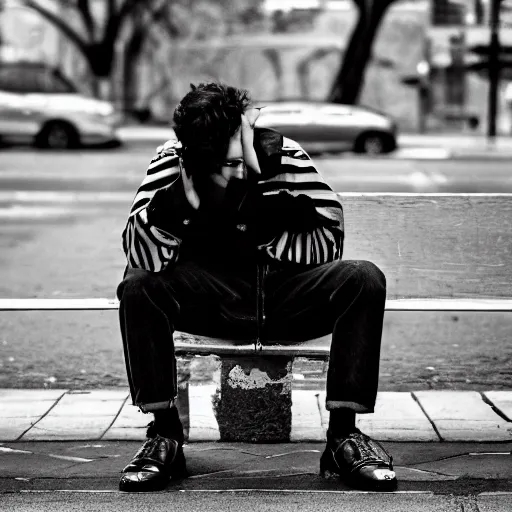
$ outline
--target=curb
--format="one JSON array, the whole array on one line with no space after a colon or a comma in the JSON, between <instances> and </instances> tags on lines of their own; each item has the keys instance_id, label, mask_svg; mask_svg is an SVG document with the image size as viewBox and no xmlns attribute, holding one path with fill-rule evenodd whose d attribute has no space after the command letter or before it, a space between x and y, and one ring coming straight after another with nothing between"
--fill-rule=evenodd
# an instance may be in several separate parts
<instances>
[{"instance_id":1,"label":"curb","mask_svg":"<svg viewBox=\"0 0 512 512\"><path fill-rule=\"evenodd\" d=\"M381 441L420 442L512 442L512 391L489 391L482 393L471 391L420 391L416 392L379 392L374 414L358 415L358 426L369 435ZM29 441L142 440L145 435L148 418L130 403L128 390L118 388L109 390L78 391L43 389L38 390L0 389L0 442ZM290 442L324 442L330 414L325 409L325 392L292 388L292 420ZM188 385L188 409L179 407L184 424L189 426L189 442L222 440L212 400L218 387L214 384L206 385Z\"/></svg>"}]
</instances>

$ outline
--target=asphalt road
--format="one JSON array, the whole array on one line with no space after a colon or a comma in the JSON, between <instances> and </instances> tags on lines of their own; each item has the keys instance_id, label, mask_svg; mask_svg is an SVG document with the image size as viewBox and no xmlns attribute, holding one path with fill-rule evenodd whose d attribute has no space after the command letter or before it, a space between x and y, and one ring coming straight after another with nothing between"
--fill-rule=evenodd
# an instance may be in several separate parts
<instances>
[{"instance_id":1,"label":"asphalt road","mask_svg":"<svg viewBox=\"0 0 512 512\"><path fill-rule=\"evenodd\" d=\"M496 193L512 192L512 167L508 160L406 160L394 157L370 158L345 154L341 155L326 155L313 158L321 172L335 190L341 192L478 192ZM80 150L63 153L55 153L35 150L29 147L5 149L0 152L0 190L41 190L124 191L132 192L142 179L146 167L154 153L152 145L127 149L105 150Z\"/></svg>"},{"instance_id":2,"label":"asphalt road","mask_svg":"<svg viewBox=\"0 0 512 512\"><path fill-rule=\"evenodd\" d=\"M329 492L292 492L272 491L224 492L199 491L197 492L167 492L152 494L131 495L116 493L94 493L62 492L15 494L7 494L0 496L4 510L15 510L19 512L31 512L47 510L54 512L67 512L87 510L93 512L128 511L166 511L170 509L186 512L220 511L239 512L252 511L257 512L261 511L288 512L298 510L306 512L318 512L338 510L355 510L361 512L454 512L464 510L479 510L483 512L506 512L512 504L509 496L496 496L465 500L461 498L424 493L414 494L369 494Z\"/></svg>"},{"instance_id":3,"label":"asphalt road","mask_svg":"<svg viewBox=\"0 0 512 512\"><path fill-rule=\"evenodd\" d=\"M154 149L150 146L129 150L75 151L63 153L44 152L27 148L2 150L0 154L0 297L113 297L124 267L120 238L132 197L143 176ZM82 388L127 385L116 314L112 312L21 313L0 313L0 387L61 387ZM440 315L427 319L423 324L437 332L428 345L424 343L426 333L409 333L406 322L392 337L384 333L380 390L441 389L509 389L512 381L510 363L512 348L508 342L512 321L509 315L486 315L485 322L476 315ZM319 168L335 190L342 192L512 192L511 165L503 161L418 161L331 156L316 159ZM487 334L480 343L470 346L465 342L465 333L472 332L476 324ZM322 369L315 368L310 375L317 378ZM389 315L392 323L397 316Z\"/></svg>"}]
</instances>

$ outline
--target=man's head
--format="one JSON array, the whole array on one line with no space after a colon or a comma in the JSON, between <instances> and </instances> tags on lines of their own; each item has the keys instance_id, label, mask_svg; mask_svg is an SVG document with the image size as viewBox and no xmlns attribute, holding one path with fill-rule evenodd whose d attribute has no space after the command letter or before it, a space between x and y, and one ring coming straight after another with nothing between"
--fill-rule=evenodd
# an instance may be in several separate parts
<instances>
[{"instance_id":1,"label":"man's head","mask_svg":"<svg viewBox=\"0 0 512 512\"><path fill-rule=\"evenodd\" d=\"M247 91L218 83L202 83L197 86L191 85L191 91L187 93L175 110L173 118L175 132L183 147L183 158L184 166L188 174L199 178L198 174L207 174L220 173L223 166L227 164L236 167L238 162L243 161L242 145L236 143L240 129L242 116L250 105L251 101Z\"/></svg>"}]
</instances>

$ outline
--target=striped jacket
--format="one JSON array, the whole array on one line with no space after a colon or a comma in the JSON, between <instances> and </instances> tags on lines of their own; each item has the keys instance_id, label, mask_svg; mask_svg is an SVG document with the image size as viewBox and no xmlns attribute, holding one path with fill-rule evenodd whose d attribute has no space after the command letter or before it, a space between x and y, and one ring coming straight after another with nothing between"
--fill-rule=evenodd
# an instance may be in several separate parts
<instances>
[{"instance_id":1,"label":"striped jacket","mask_svg":"<svg viewBox=\"0 0 512 512\"><path fill-rule=\"evenodd\" d=\"M256 128L254 145L262 173L258 184L264 195L287 191L294 195L305 194L312 198L318 214L334 221L333 227L320 226L311 232L293 233L286 231L276 237L269 243L260 247L272 260L309 265L322 264L342 258L344 235L343 209L339 199L315 168L310 158L298 143L281 135L273 130ZM181 241L180 237L159 227L148 218L152 200L158 192L171 187L184 187L190 206L195 207L193 190L187 190L186 175L181 172L181 162L176 141L170 141L158 149L147 170L146 176L135 195L127 223L122 235L123 248L127 258L128 267L143 269L158 273L178 260Z\"/></svg>"}]
</instances>

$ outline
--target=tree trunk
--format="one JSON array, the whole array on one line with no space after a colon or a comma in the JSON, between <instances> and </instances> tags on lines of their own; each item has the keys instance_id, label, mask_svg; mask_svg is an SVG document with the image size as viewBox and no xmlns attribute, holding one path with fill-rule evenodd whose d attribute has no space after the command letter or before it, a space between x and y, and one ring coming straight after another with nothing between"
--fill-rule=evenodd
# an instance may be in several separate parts
<instances>
[{"instance_id":1,"label":"tree trunk","mask_svg":"<svg viewBox=\"0 0 512 512\"><path fill-rule=\"evenodd\" d=\"M341 65L333 83L328 100L335 103L354 104L358 102L363 87L367 67L372 55L372 50L375 39L385 14L393 0L375 0L369 2L369 8L367 12L363 12L363 7L358 3L359 14L357 23L351 35L350 40Z\"/></svg>"},{"instance_id":2,"label":"tree trunk","mask_svg":"<svg viewBox=\"0 0 512 512\"><path fill-rule=\"evenodd\" d=\"M92 74L91 77L91 90L93 97L99 99L100 97L100 86L98 77L97 77Z\"/></svg>"},{"instance_id":3,"label":"tree trunk","mask_svg":"<svg viewBox=\"0 0 512 512\"><path fill-rule=\"evenodd\" d=\"M274 48L273 48L269 48L262 51L262 53L268 60L274 73L276 81L275 82L274 95L273 99L278 100L281 98L284 88L283 75L284 75L280 51Z\"/></svg>"},{"instance_id":4,"label":"tree trunk","mask_svg":"<svg viewBox=\"0 0 512 512\"><path fill-rule=\"evenodd\" d=\"M141 27L134 27L133 32L126 44L124 53L123 78L123 108L125 112L131 112L136 109L138 96L139 82L137 70L144 42L148 31Z\"/></svg>"},{"instance_id":5,"label":"tree trunk","mask_svg":"<svg viewBox=\"0 0 512 512\"><path fill-rule=\"evenodd\" d=\"M310 92L309 82L311 65L334 52L339 53L337 48L320 48L307 55L297 63L296 70L300 92L300 97L303 99L310 99Z\"/></svg>"}]
</instances>

